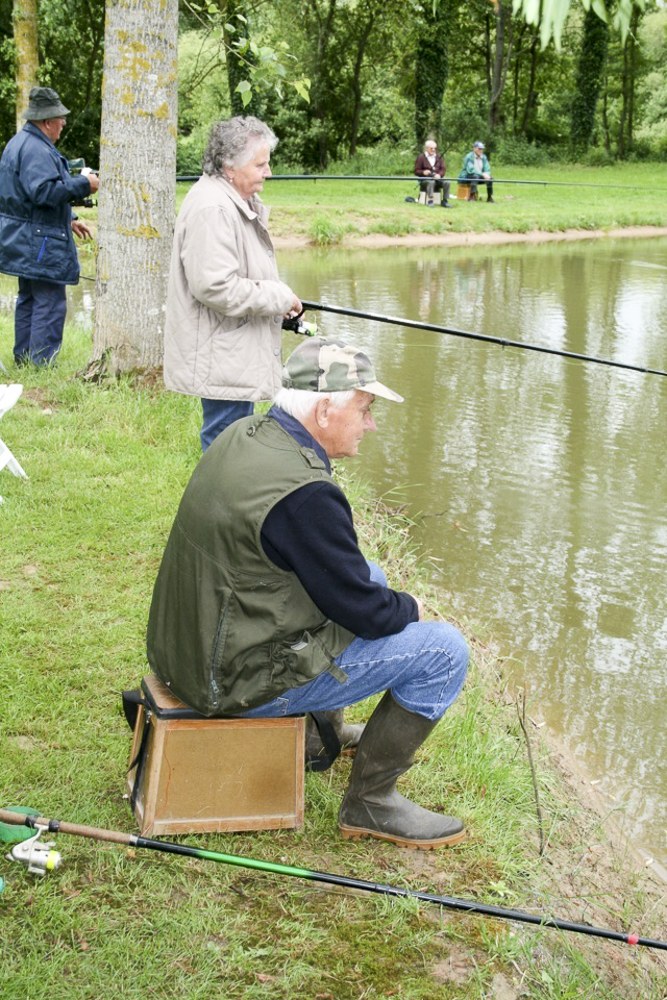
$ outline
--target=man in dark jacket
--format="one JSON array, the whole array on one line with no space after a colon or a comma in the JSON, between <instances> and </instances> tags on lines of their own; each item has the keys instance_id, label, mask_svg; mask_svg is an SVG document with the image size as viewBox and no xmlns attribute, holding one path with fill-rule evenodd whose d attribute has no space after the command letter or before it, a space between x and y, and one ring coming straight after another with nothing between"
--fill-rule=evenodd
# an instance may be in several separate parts
<instances>
[{"instance_id":1,"label":"man in dark jacket","mask_svg":"<svg viewBox=\"0 0 667 1000\"><path fill-rule=\"evenodd\" d=\"M22 117L28 119L22 130L7 143L0 162L0 271L19 277L19 289L15 312L15 335L14 358L18 365L29 362L42 366L53 361L61 346L66 312L66 285L79 283L79 265L72 233L82 238L90 238L92 234L88 226L73 215L71 205L98 190L98 177L91 172L75 177L70 175L67 160L55 148L69 113L54 90L42 86L31 89L28 108Z\"/></svg>"},{"instance_id":2,"label":"man in dark jacket","mask_svg":"<svg viewBox=\"0 0 667 1000\"><path fill-rule=\"evenodd\" d=\"M419 155L415 163L414 172L420 179L420 189L426 191L427 205L432 208L434 204L434 191L443 190L443 198L442 207L450 208L449 202L450 182L442 180L446 172L446 166L442 157L437 151L437 145L434 140L428 139L425 144L424 152Z\"/></svg>"},{"instance_id":3,"label":"man in dark jacket","mask_svg":"<svg viewBox=\"0 0 667 1000\"><path fill-rule=\"evenodd\" d=\"M450 624L425 621L422 602L408 593L391 590L380 567L368 563L359 548L351 510L343 492L331 477L330 459L355 455L365 433L376 429L370 408L376 396L402 402L401 397L377 381L369 358L358 348L336 341L317 338L305 342L292 353L283 370L283 385L268 415L239 419L219 435L203 456L184 493L155 584L148 626L147 651L152 670L182 701L207 716L273 717L339 709L385 691L359 741L349 786L340 809L339 827L344 838L371 836L405 846L428 849L458 842L465 834L460 820L431 812L407 800L396 791L396 779L412 765L416 751L460 693L469 660L463 636Z\"/></svg>"}]
</instances>

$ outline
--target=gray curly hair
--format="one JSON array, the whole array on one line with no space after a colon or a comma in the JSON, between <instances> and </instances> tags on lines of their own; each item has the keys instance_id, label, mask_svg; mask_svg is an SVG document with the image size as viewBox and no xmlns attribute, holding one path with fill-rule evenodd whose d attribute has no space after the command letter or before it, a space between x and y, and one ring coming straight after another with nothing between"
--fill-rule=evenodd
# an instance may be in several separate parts
<instances>
[{"instance_id":1,"label":"gray curly hair","mask_svg":"<svg viewBox=\"0 0 667 1000\"><path fill-rule=\"evenodd\" d=\"M225 167L240 167L251 159L258 145L268 145L271 151L276 147L278 140L272 130L263 122L252 116L237 116L230 119L218 122L211 129L208 144L203 157L202 169L205 174L224 176Z\"/></svg>"}]
</instances>

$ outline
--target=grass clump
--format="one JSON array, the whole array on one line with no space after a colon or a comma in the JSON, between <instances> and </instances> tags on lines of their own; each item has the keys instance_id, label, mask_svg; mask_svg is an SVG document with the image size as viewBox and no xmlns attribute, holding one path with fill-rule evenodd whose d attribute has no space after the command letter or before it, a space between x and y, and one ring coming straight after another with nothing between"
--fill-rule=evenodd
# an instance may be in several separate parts
<instances>
[{"instance_id":1,"label":"grass clump","mask_svg":"<svg viewBox=\"0 0 667 1000\"><path fill-rule=\"evenodd\" d=\"M329 246L338 244L342 241L345 231L345 227L329 216L323 214L319 214L314 216L308 230L311 239L319 246Z\"/></svg>"},{"instance_id":2,"label":"grass clump","mask_svg":"<svg viewBox=\"0 0 667 1000\"><path fill-rule=\"evenodd\" d=\"M625 998L633 992L650 1000L665 996L665 969L653 955L451 912L416 902L349 893L192 859L179 859L61 836L62 868L42 880L1 859L5 890L0 896L0 972L3 1000L67 995L68 1000L260 998L293 1000L379 998L479 1000L493 994L518 997L585 996ZM57 369L10 369L9 380L24 381L24 394L2 423L2 436L31 477L25 482L4 473L0 479L3 559L0 580L3 704L0 723L2 805L28 806L72 822L134 832L137 826L123 797L131 736L121 712L120 691L137 685L146 668L143 639L153 582L179 499L199 456L199 400L164 392L157 381L122 379L95 387L76 378L91 353L85 332L68 326ZM336 815L351 763L341 758L330 772L307 775L304 830L183 838L204 848L578 919L625 929L633 922L657 937L665 908L623 857L609 848L602 830L563 789L543 744L534 749L546 822L547 853L539 858L531 773L503 665L480 638L482 626L462 622L473 652L473 668L461 699L431 737L403 782L403 790L426 805L464 817L469 838L457 848L427 855L376 842L343 842L337 834ZM430 618L449 615L410 552L410 525L400 513L367 495L340 465L338 471L353 502L364 552L384 565L393 585L423 595ZM11 322L0 324L0 358L11 355ZM350 718L367 718L373 702L355 706Z\"/></svg>"}]
</instances>

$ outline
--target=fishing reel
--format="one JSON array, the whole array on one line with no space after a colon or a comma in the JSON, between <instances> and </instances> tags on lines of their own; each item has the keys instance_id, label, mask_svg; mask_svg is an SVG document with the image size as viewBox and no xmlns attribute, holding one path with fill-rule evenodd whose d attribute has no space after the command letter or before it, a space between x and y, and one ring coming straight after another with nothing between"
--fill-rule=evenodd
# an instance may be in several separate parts
<instances>
[{"instance_id":1,"label":"fishing reel","mask_svg":"<svg viewBox=\"0 0 667 1000\"><path fill-rule=\"evenodd\" d=\"M301 319L304 309L295 317L282 319L282 329L291 331L297 334L310 337L315 336L318 332L318 328L316 323L310 323Z\"/></svg>"},{"instance_id":2,"label":"fishing reel","mask_svg":"<svg viewBox=\"0 0 667 1000\"><path fill-rule=\"evenodd\" d=\"M16 844L6 856L7 860L18 862L26 866L29 873L43 875L48 871L55 871L61 864L61 854L53 849L55 842L40 842L39 838L48 829L48 825L41 825L36 821L35 826L37 831L35 835Z\"/></svg>"}]
</instances>

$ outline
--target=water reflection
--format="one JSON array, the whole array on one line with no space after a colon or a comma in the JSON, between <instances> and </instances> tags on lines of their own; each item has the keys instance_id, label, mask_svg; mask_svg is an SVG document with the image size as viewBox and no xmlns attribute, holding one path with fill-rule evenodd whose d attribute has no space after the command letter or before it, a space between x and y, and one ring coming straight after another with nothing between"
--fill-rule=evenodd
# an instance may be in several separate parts
<instances>
[{"instance_id":1,"label":"water reflection","mask_svg":"<svg viewBox=\"0 0 667 1000\"><path fill-rule=\"evenodd\" d=\"M617 805L627 810L649 849L667 860L665 820L667 745L663 726L667 637L664 580L667 552L665 421L667 414L667 379L370 322L319 314L322 332L346 336L367 347L377 360L382 379L406 395L407 406L379 405L380 434L365 439L361 472L382 492L406 483L405 495L414 515L421 513L420 542L436 559L435 579L457 608L492 632L523 665L532 700ZM304 298L425 321L662 370L667 370L667 241L649 240L502 248L392 250L372 253L301 253L280 257L283 276Z\"/></svg>"}]
</instances>

